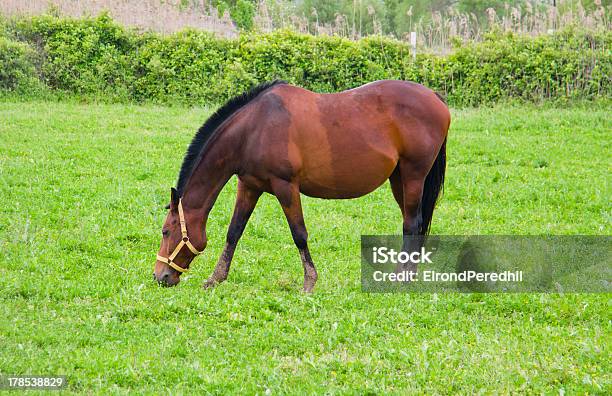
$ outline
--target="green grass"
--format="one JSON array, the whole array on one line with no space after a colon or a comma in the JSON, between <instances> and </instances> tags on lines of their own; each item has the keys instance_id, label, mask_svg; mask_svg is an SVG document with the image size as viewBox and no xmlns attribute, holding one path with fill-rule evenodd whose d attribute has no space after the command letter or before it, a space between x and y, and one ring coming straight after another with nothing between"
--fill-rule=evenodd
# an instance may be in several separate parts
<instances>
[{"instance_id":1,"label":"green grass","mask_svg":"<svg viewBox=\"0 0 612 396\"><path fill-rule=\"evenodd\" d=\"M610 295L365 294L360 291L359 234L399 233L402 219L387 185L365 198L346 201L303 200L312 254L321 276L314 295L301 294L302 268L279 206L271 196L262 197L237 250L228 281L213 290L200 289L220 254L231 212L236 182L232 180L221 195L208 223L209 247L176 289L156 287L151 276L170 188L174 183L186 144L210 111L194 108L4 101L0 109L0 374L66 374L70 391L101 393L289 393L511 393L610 393ZM565 109L514 106L455 111L449 143L446 192L433 219L433 234L611 234L610 170L611 106L600 105Z\"/></svg>"}]
</instances>

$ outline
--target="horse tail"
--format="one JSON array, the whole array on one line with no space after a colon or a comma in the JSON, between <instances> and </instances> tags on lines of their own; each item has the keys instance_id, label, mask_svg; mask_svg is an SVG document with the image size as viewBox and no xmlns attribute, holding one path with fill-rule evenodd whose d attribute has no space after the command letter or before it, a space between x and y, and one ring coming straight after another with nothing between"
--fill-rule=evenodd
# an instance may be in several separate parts
<instances>
[{"instance_id":1,"label":"horse tail","mask_svg":"<svg viewBox=\"0 0 612 396\"><path fill-rule=\"evenodd\" d=\"M446 105L447 103L445 98L446 97L441 94L441 93L434 91L434 93L438 98L440 100Z\"/></svg>"},{"instance_id":2,"label":"horse tail","mask_svg":"<svg viewBox=\"0 0 612 396\"><path fill-rule=\"evenodd\" d=\"M441 146L433 165L428 174L425 180L421 203L421 208L422 224L419 235L428 235L435 206L440 194L443 190L446 166L446 137Z\"/></svg>"}]
</instances>

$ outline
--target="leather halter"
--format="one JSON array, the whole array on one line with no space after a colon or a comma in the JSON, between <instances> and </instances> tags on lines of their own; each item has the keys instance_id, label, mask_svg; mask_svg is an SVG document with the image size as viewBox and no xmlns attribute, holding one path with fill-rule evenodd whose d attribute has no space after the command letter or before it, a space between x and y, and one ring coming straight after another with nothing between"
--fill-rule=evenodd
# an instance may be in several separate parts
<instances>
[{"instance_id":1,"label":"leather halter","mask_svg":"<svg viewBox=\"0 0 612 396\"><path fill-rule=\"evenodd\" d=\"M193 245L190 240L187 234L186 224L182 204L182 199L179 199L178 208L179 218L182 236L181 240L172 253L168 258L158 255L157 256L157 260L162 262L168 265L177 271L181 273L187 272L189 268L184 268L179 266L173 261L183 247L183 246L187 246L190 251L196 256L202 253L202 251L198 251Z\"/></svg>"}]
</instances>

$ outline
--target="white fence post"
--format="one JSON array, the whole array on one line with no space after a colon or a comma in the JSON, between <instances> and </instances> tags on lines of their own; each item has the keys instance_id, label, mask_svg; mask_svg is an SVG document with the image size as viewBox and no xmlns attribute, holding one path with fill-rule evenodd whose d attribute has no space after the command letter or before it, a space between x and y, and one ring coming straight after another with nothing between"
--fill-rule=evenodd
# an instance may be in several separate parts
<instances>
[{"instance_id":1,"label":"white fence post","mask_svg":"<svg viewBox=\"0 0 612 396\"><path fill-rule=\"evenodd\" d=\"M416 32L411 32L410 35L410 40L412 56L413 60L416 60L416 50L417 36Z\"/></svg>"}]
</instances>

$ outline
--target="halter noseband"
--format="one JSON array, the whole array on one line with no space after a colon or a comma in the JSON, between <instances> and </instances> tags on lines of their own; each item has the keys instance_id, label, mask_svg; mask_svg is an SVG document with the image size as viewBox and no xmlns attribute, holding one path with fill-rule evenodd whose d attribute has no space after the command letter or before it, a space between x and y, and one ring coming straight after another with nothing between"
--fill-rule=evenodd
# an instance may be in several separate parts
<instances>
[{"instance_id":1,"label":"halter noseband","mask_svg":"<svg viewBox=\"0 0 612 396\"><path fill-rule=\"evenodd\" d=\"M202 251L198 251L193 245L190 240L187 234L186 224L182 204L182 199L179 199L178 207L180 226L181 227L182 239L168 258L158 255L157 256L157 260L169 265L171 267L177 271L181 273L187 272L189 270L187 268L183 268L178 265L173 261L180 251L185 244L191 252L196 256L202 253Z\"/></svg>"}]
</instances>

